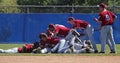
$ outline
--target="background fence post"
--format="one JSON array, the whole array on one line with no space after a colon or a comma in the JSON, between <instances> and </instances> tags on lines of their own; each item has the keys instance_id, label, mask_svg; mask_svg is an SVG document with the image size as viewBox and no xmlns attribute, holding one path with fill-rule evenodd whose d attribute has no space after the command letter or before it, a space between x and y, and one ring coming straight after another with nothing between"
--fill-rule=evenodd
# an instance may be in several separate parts
<instances>
[{"instance_id":1,"label":"background fence post","mask_svg":"<svg viewBox=\"0 0 120 63\"><path fill-rule=\"evenodd\" d=\"M26 14L24 15L25 17L24 16L23 28L23 40L22 40L25 44L26 40L26 34L27 24L28 20L27 22L28 18L29 10L29 7L26 7Z\"/></svg>"},{"instance_id":2,"label":"background fence post","mask_svg":"<svg viewBox=\"0 0 120 63\"><path fill-rule=\"evenodd\" d=\"M116 0L114 0L113 7L113 9L114 13L118 13L116 11Z\"/></svg>"}]
</instances>

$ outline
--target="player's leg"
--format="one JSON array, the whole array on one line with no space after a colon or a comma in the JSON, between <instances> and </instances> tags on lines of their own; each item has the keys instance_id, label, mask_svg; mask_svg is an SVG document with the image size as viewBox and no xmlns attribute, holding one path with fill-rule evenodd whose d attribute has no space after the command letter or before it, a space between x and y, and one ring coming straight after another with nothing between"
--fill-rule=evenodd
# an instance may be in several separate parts
<instances>
[{"instance_id":1,"label":"player's leg","mask_svg":"<svg viewBox=\"0 0 120 63\"><path fill-rule=\"evenodd\" d=\"M78 50L73 51L75 52L73 53L78 53L76 54L81 53L86 53L86 48L82 48Z\"/></svg>"},{"instance_id":2,"label":"player's leg","mask_svg":"<svg viewBox=\"0 0 120 63\"><path fill-rule=\"evenodd\" d=\"M75 45L74 47L76 37L75 36L70 39L69 40L68 45L70 48L73 53L75 49L74 50Z\"/></svg>"},{"instance_id":3,"label":"player's leg","mask_svg":"<svg viewBox=\"0 0 120 63\"><path fill-rule=\"evenodd\" d=\"M69 44L68 44L59 51L59 53L78 53L83 52L83 48L82 51L80 50L82 47L80 44L74 43L74 47L72 49Z\"/></svg>"},{"instance_id":4,"label":"player's leg","mask_svg":"<svg viewBox=\"0 0 120 63\"><path fill-rule=\"evenodd\" d=\"M98 52L95 41L94 40L94 35L93 37L94 29L90 26L92 25L88 25L88 26L85 31L86 31L87 34L92 44L95 51L96 54Z\"/></svg>"},{"instance_id":5,"label":"player's leg","mask_svg":"<svg viewBox=\"0 0 120 63\"><path fill-rule=\"evenodd\" d=\"M75 43L82 43L81 39L79 37L75 37Z\"/></svg>"},{"instance_id":6,"label":"player's leg","mask_svg":"<svg viewBox=\"0 0 120 63\"><path fill-rule=\"evenodd\" d=\"M74 45L73 49L71 48L69 44L67 45L69 46L65 45L67 46L60 50L63 51L65 52L63 53L79 53L81 48L82 48L82 45L79 43L74 43Z\"/></svg>"},{"instance_id":7,"label":"player's leg","mask_svg":"<svg viewBox=\"0 0 120 63\"><path fill-rule=\"evenodd\" d=\"M73 31L74 31L76 30L71 30L68 35L67 35L65 39L60 40L59 44L58 42L59 46L58 44L56 48L55 46L55 49L53 47L52 51L56 49L58 48L58 52L60 52L63 47L66 47L66 43L69 44L68 46L71 46L71 44L74 48L75 35L73 35ZM77 31L76 32L77 34ZM67 42L68 40L68 43Z\"/></svg>"},{"instance_id":8,"label":"player's leg","mask_svg":"<svg viewBox=\"0 0 120 63\"><path fill-rule=\"evenodd\" d=\"M81 42L85 42L83 41L87 39L84 39L87 37L87 33L84 29L83 33L86 34L84 36L80 36L80 38Z\"/></svg>"},{"instance_id":9,"label":"player's leg","mask_svg":"<svg viewBox=\"0 0 120 63\"><path fill-rule=\"evenodd\" d=\"M83 48L84 45L80 43L74 43L74 48L75 50L79 50L79 49Z\"/></svg>"},{"instance_id":10,"label":"player's leg","mask_svg":"<svg viewBox=\"0 0 120 63\"><path fill-rule=\"evenodd\" d=\"M73 37L72 30L70 30L68 34L65 38L65 40L69 40L71 37L72 35Z\"/></svg>"},{"instance_id":11,"label":"player's leg","mask_svg":"<svg viewBox=\"0 0 120 63\"><path fill-rule=\"evenodd\" d=\"M86 41L88 40L84 40L82 44L84 46L88 45L86 43Z\"/></svg>"},{"instance_id":12,"label":"player's leg","mask_svg":"<svg viewBox=\"0 0 120 63\"><path fill-rule=\"evenodd\" d=\"M62 50L62 52L69 47L73 50L71 51L74 51L74 48L75 36L71 37L68 41L69 42L64 41L64 46L60 47L59 45L59 49L58 52L61 52ZM62 41L62 43L63 43L63 42Z\"/></svg>"},{"instance_id":13,"label":"player's leg","mask_svg":"<svg viewBox=\"0 0 120 63\"><path fill-rule=\"evenodd\" d=\"M107 33L108 29L107 26L103 26L100 31L100 35L101 43L101 52L99 53L105 53L106 45Z\"/></svg>"},{"instance_id":14,"label":"player's leg","mask_svg":"<svg viewBox=\"0 0 120 63\"><path fill-rule=\"evenodd\" d=\"M70 49L69 46L66 46L62 48L57 52L60 53L68 53L66 52Z\"/></svg>"},{"instance_id":15,"label":"player's leg","mask_svg":"<svg viewBox=\"0 0 120 63\"><path fill-rule=\"evenodd\" d=\"M89 53L94 53L94 49L90 48L89 49Z\"/></svg>"},{"instance_id":16,"label":"player's leg","mask_svg":"<svg viewBox=\"0 0 120 63\"><path fill-rule=\"evenodd\" d=\"M68 40L75 36L80 36L80 34L75 30L71 29L68 34L65 38L65 40Z\"/></svg>"},{"instance_id":17,"label":"player's leg","mask_svg":"<svg viewBox=\"0 0 120 63\"><path fill-rule=\"evenodd\" d=\"M108 36L111 43L112 45L112 49L113 47L112 52L115 53L116 53L116 47L113 35L113 31L112 26L109 26L109 33L108 31L109 35L110 36Z\"/></svg>"},{"instance_id":18,"label":"player's leg","mask_svg":"<svg viewBox=\"0 0 120 63\"><path fill-rule=\"evenodd\" d=\"M69 49L71 48L67 49L63 52L66 53L72 53L71 49Z\"/></svg>"},{"instance_id":19,"label":"player's leg","mask_svg":"<svg viewBox=\"0 0 120 63\"><path fill-rule=\"evenodd\" d=\"M59 43L58 52L65 46L66 42L66 40L65 39L61 39Z\"/></svg>"},{"instance_id":20,"label":"player's leg","mask_svg":"<svg viewBox=\"0 0 120 63\"><path fill-rule=\"evenodd\" d=\"M4 50L2 49L0 49L0 53L4 53Z\"/></svg>"},{"instance_id":21,"label":"player's leg","mask_svg":"<svg viewBox=\"0 0 120 63\"><path fill-rule=\"evenodd\" d=\"M16 48L7 49L9 50L4 50L5 53L18 53L18 47L14 47Z\"/></svg>"},{"instance_id":22,"label":"player's leg","mask_svg":"<svg viewBox=\"0 0 120 63\"><path fill-rule=\"evenodd\" d=\"M45 48L41 50L40 53L45 54L43 53L47 53L51 51L51 48Z\"/></svg>"},{"instance_id":23,"label":"player's leg","mask_svg":"<svg viewBox=\"0 0 120 63\"><path fill-rule=\"evenodd\" d=\"M107 43L111 51L113 50L112 44L111 43L109 39L109 33L107 36L106 44Z\"/></svg>"},{"instance_id":24,"label":"player's leg","mask_svg":"<svg viewBox=\"0 0 120 63\"><path fill-rule=\"evenodd\" d=\"M65 40L68 40L75 36L80 36L80 32L79 34L76 30L72 29L71 29L68 34L65 38Z\"/></svg>"},{"instance_id":25,"label":"player's leg","mask_svg":"<svg viewBox=\"0 0 120 63\"><path fill-rule=\"evenodd\" d=\"M53 53L57 52L58 48L60 43L56 43L58 44L54 46L51 50L51 52L55 52Z\"/></svg>"},{"instance_id":26,"label":"player's leg","mask_svg":"<svg viewBox=\"0 0 120 63\"><path fill-rule=\"evenodd\" d=\"M72 46L70 45L74 46L75 38L77 37L73 36L74 37L70 38L68 42L69 46Z\"/></svg>"},{"instance_id":27,"label":"player's leg","mask_svg":"<svg viewBox=\"0 0 120 63\"><path fill-rule=\"evenodd\" d=\"M61 39L57 45L50 51L55 52L57 52L62 48L65 46L66 40L65 39Z\"/></svg>"}]
</instances>

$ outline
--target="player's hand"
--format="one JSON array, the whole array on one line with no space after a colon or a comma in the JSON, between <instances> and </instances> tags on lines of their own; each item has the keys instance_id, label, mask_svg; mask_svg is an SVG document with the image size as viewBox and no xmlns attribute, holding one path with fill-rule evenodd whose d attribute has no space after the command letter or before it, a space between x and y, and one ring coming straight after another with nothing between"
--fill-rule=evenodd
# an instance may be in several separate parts
<instances>
[{"instance_id":1,"label":"player's hand","mask_svg":"<svg viewBox=\"0 0 120 63\"><path fill-rule=\"evenodd\" d=\"M94 18L94 21L100 23L102 23L102 21L100 21L96 18Z\"/></svg>"},{"instance_id":2,"label":"player's hand","mask_svg":"<svg viewBox=\"0 0 120 63\"><path fill-rule=\"evenodd\" d=\"M93 19L95 20L93 21L98 22L98 19L96 18Z\"/></svg>"}]
</instances>

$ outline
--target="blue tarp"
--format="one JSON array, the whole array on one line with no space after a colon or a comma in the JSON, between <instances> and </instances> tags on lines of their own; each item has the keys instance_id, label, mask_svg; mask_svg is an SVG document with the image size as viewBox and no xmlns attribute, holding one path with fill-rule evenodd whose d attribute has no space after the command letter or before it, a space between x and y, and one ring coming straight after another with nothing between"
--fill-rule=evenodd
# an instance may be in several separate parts
<instances>
[{"instance_id":1,"label":"blue tarp","mask_svg":"<svg viewBox=\"0 0 120 63\"><path fill-rule=\"evenodd\" d=\"M57 24L62 24L68 27L71 27L71 25L67 23L67 20L69 16L70 18L71 14L0 14L0 43L31 43L35 41L39 41L39 37L38 39L39 33L44 32L46 31L48 24L52 23ZM73 17L75 17L75 19L80 19L88 21L95 29L94 38L95 36L95 41L98 43L100 43L99 38L98 23L94 22L93 18L96 17L98 17L98 14L72 14ZM114 24L113 29L114 27L114 35L115 41L116 43L120 43L120 16L119 18L120 14L117 14L118 17L115 23Z\"/></svg>"}]
</instances>

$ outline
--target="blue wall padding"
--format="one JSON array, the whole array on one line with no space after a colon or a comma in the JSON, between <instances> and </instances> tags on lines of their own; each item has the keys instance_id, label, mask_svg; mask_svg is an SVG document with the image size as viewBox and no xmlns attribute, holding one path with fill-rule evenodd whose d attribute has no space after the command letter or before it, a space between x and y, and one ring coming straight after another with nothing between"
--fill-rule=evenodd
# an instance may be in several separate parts
<instances>
[{"instance_id":1,"label":"blue wall padding","mask_svg":"<svg viewBox=\"0 0 120 63\"><path fill-rule=\"evenodd\" d=\"M47 28L50 23L59 24L66 25L64 26L70 27L72 26L68 23L67 22L68 17L72 16L76 18L74 19L79 19L88 21L94 28L95 30L94 35L95 41L96 43L100 43L100 34L98 30L98 26L99 24L93 21L95 20L92 20L96 17L98 17L98 14L0 14L0 43L31 43L35 41L39 41L39 33L44 32L45 32ZM115 41L116 43L120 43L120 16L119 18L120 14L117 14L118 17L113 26L114 30L114 35Z\"/></svg>"}]
</instances>

